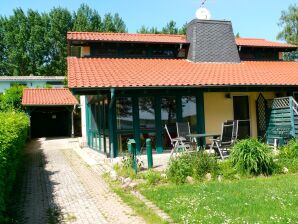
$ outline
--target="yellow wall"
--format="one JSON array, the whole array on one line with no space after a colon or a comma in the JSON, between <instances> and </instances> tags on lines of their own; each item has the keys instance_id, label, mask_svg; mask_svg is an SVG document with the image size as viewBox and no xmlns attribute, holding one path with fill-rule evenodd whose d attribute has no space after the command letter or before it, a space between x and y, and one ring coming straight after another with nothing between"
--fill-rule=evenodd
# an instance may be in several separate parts
<instances>
[{"instance_id":1,"label":"yellow wall","mask_svg":"<svg viewBox=\"0 0 298 224\"><path fill-rule=\"evenodd\" d=\"M210 133L219 134L221 133L221 129L222 123L226 120L233 120L233 100L232 96L248 96L249 98L250 119L251 129L251 137L257 137L257 129L256 106L256 101L260 93L258 92L242 92L230 93L231 98L225 98L227 93L219 92L212 92L210 93L204 93L204 98L205 120L205 125L206 133ZM264 92L263 95L266 99L273 99L276 95L272 92Z\"/></svg>"}]
</instances>

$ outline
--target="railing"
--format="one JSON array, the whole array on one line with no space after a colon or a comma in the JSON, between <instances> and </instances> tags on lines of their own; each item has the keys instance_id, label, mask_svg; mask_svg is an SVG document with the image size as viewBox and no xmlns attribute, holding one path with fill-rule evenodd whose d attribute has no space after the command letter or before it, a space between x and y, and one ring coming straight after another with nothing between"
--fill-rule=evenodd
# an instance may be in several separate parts
<instances>
[{"instance_id":1,"label":"railing","mask_svg":"<svg viewBox=\"0 0 298 224\"><path fill-rule=\"evenodd\" d=\"M293 109L296 115L298 115L298 104L294 98L292 98L293 105Z\"/></svg>"}]
</instances>

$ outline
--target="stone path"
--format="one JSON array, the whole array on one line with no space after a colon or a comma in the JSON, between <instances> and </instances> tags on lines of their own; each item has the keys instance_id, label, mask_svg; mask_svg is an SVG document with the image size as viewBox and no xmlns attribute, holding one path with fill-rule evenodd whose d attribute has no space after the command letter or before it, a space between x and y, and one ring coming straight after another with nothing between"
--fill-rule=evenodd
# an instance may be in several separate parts
<instances>
[{"instance_id":1,"label":"stone path","mask_svg":"<svg viewBox=\"0 0 298 224\"><path fill-rule=\"evenodd\" d=\"M31 142L26 148L24 167L24 173L18 198L19 198L16 210L17 223L40 224L44 224L55 221L61 223L103 224L108 223L126 224L131 223L146 223L143 219L135 215L132 210L119 199L117 195L110 191L107 185L101 178L100 173L102 170L97 167L90 167L84 162L80 158L69 143L69 139L54 139L50 140L40 139Z\"/></svg>"}]
</instances>

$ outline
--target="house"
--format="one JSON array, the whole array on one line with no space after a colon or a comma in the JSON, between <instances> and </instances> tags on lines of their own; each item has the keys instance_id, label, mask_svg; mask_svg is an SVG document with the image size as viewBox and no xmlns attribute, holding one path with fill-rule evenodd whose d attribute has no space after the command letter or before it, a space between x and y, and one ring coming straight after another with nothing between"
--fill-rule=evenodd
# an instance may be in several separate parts
<instances>
[{"instance_id":1,"label":"house","mask_svg":"<svg viewBox=\"0 0 298 224\"><path fill-rule=\"evenodd\" d=\"M54 88L59 88L64 87L65 76L36 76L30 75L32 76L0 76L0 93L2 93L7 89L14 85L22 85L29 88L35 88L40 87L51 86Z\"/></svg>"},{"instance_id":2,"label":"house","mask_svg":"<svg viewBox=\"0 0 298 224\"><path fill-rule=\"evenodd\" d=\"M85 137L88 146L111 157L116 157L127 150L127 139L135 138L138 150L144 147L145 138L152 138L153 147L158 154L171 147L169 140L164 130L165 123L170 126L178 121L189 121L192 133L220 133L222 121L235 119L240 120L239 137L264 137L266 130L266 109L273 98L285 96L292 96L298 89L298 63L282 61L282 53L297 50L298 46L270 41L264 39L246 38L234 38L231 21L207 20L195 19L188 24L186 35L142 34L116 33L71 32L67 33L68 47L68 86L73 93L81 95L83 137ZM175 133L174 128L169 131Z\"/></svg>"}]
</instances>

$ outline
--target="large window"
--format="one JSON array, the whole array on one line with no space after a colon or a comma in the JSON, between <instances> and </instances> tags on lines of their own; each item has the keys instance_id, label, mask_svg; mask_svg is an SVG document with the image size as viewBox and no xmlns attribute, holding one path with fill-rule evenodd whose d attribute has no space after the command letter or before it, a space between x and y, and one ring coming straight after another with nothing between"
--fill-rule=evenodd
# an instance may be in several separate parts
<instances>
[{"instance_id":1,"label":"large window","mask_svg":"<svg viewBox=\"0 0 298 224\"><path fill-rule=\"evenodd\" d=\"M152 97L140 97L139 100L139 115L140 125L140 129L144 130L148 130L155 129L155 109L154 98Z\"/></svg>"},{"instance_id":2,"label":"large window","mask_svg":"<svg viewBox=\"0 0 298 224\"><path fill-rule=\"evenodd\" d=\"M176 97L163 97L161 101L161 116L163 127L166 123L168 125L175 124L176 122L176 117L177 119L176 112Z\"/></svg>"},{"instance_id":3,"label":"large window","mask_svg":"<svg viewBox=\"0 0 298 224\"><path fill-rule=\"evenodd\" d=\"M197 131L197 112L196 97L192 96L185 96L181 98L182 104L182 118L183 122L189 122L191 128L191 132L194 133Z\"/></svg>"},{"instance_id":4,"label":"large window","mask_svg":"<svg viewBox=\"0 0 298 224\"><path fill-rule=\"evenodd\" d=\"M120 130L131 130L133 129L133 125L132 102L132 98L130 97L121 97L116 99L116 107L117 125L117 129Z\"/></svg>"}]
</instances>

